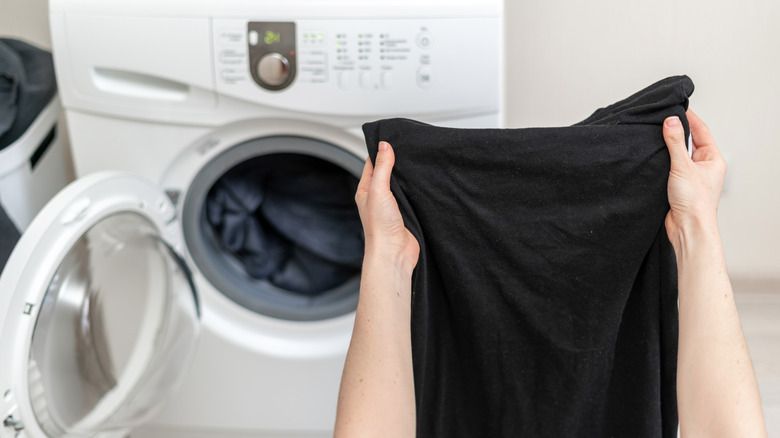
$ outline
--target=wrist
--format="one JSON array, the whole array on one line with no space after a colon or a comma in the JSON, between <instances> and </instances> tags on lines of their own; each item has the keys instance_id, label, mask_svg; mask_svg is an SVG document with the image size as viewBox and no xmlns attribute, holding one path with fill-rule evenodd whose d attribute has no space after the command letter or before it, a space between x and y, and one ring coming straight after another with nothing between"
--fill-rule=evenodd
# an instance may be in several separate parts
<instances>
[{"instance_id":1,"label":"wrist","mask_svg":"<svg viewBox=\"0 0 780 438\"><path fill-rule=\"evenodd\" d=\"M395 309L403 311L401 315L406 315L410 308L412 274L414 266L409 259L402 254L383 248L372 249L367 246L363 262L359 307L377 299L383 300L386 309ZM401 306L390 305L387 303L394 303Z\"/></svg>"},{"instance_id":2,"label":"wrist","mask_svg":"<svg viewBox=\"0 0 780 438\"><path fill-rule=\"evenodd\" d=\"M411 277L412 272L416 264L417 260L412 258L401 251L387 245L377 246L367 244L365 250L363 262L364 266L378 266L395 271L402 275Z\"/></svg>"},{"instance_id":3,"label":"wrist","mask_svg":"<svg viewBox=\"0 0 780 438\"><path fill-rule=\"evenodd\" d=\"M678 259L693 255L701 251L711 251L721 246L720 236L716 218L713 214L712 216L697 217L693 217L689 220L679 224L676 230L677 234L678 248L676 247Z\"/></svg>"}]
</instances>

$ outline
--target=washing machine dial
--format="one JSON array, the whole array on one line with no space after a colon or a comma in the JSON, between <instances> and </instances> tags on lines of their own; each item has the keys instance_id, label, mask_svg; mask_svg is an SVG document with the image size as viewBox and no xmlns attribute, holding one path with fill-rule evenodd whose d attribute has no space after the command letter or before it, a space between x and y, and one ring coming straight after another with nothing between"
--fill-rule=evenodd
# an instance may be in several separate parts
<instances>
[{"instance_id":1,"label":"washing machine dial","mask_svg":"<svg viewBox=\"0 0 780 438\"><path fill-rule=\"evenodd\" d=\"M288 78L290 74L290 63L286 57L276 52L270 52L261 57L257 64L257 74L262 81L268 85L273 86L278 86L284 83Z\"/></svg>"}]
</instances>

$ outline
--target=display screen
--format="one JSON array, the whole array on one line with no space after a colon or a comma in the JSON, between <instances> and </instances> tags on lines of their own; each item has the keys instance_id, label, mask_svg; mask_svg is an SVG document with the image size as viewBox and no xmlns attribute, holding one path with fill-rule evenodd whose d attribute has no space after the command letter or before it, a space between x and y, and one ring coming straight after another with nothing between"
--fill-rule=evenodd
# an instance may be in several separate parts
<instances>
[{"instance_id":1,"label":"display screen","mask_svg":"<svg viewBox=\"0 0 780 438\"><path fill-rule=\"evenodd\" d=\"M267 45L269 45L276 44L281 42L281 36L280 32L275 32L270 30L266 30L263 38L263 42Z\"/></svg>"}]
</instances>

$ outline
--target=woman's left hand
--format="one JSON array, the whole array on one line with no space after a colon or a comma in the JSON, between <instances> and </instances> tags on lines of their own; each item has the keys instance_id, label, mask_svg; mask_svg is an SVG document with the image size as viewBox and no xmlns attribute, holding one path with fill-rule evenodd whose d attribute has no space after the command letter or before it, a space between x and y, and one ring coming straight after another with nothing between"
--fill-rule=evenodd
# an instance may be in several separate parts
<instances>
[{"instance_id":1,"label":"woman's left hand","mask_svg":"<svg viewBox=\"0 0 780 438\"><path fill-rule=\"evenodd\" d=\"M418 242L405 226L397 203L390 189L390 179L395 159L393 148L386 142L380 142L376 159L376 167L372 166L371 159L367 160L363 172L355 197L364 230L366 241L366 257L383 257L401 263L402 267L412 270L416 264L419 256L420 248Z\"/></svg>"}]
</instances>

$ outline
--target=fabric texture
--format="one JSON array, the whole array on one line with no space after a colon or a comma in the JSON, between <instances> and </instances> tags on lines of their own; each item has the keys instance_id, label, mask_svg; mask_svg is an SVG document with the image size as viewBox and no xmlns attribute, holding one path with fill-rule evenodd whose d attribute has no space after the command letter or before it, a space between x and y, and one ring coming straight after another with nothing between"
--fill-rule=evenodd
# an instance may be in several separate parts
<instances>
[{"instance_id":1,"label":"fabric texture","mask_svg":"<svg viewBox=\"0 0 780 438\"><path fill-rule=\"evenodd\" d=\"M37 48L24 42L12 39L0 38L0 150L15 142L27 129L56 93L56 86L52 56L49 52Z\"/></svg>"},{"instance_id":2,"label":"fabric texture","mask_svg":"<svg viewBox=\"0 0 780 438\"><path fill-rule=\"evenodd\" d=\"M662 135L662 123L667 116L680 116L687 135L689 128L685 113L694 84L686 75L664 79L570 127L515 129L457 129L437 127L406 119L383 120L363 125L369 155L374 161L379 141L389 141L397 155L391 185L406 225L421 244L421 255L412 280L412 345L418 437L676 437L677 282L674 252L663 226L668 207L666 187L671 162Z\"/></svg>"},{"instance_id":3,"label":"fabric texture","mask_svg":"<svg viewBox=\"0 0 780 438\"><path fill-rule=\"evenodd\" d=\"M354 176L335 165L313 157L290 154L279 154L257 158L232 169L217 182L209 193L206 202L206 218L222 248L235 256L251 277L264 280L284 289L307 295L316 295L341 284L359 273L363 254L363 234L358 212L353 200L358 181Z\"/></svg>"}]
</instances>

